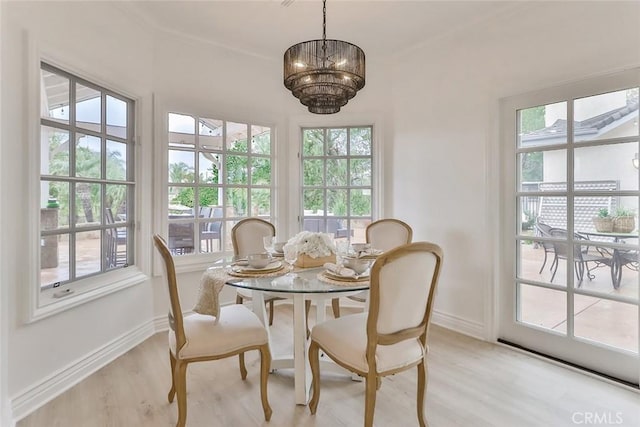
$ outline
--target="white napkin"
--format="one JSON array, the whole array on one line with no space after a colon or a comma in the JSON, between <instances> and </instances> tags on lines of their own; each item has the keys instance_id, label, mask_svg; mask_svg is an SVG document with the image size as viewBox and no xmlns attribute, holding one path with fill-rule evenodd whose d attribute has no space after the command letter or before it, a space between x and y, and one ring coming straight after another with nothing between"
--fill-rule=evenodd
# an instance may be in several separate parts
<instances>
[{"instance_id":1,"label":"white napkin","mask_svg":"<svg viewBox=\"0 0 640 427\"><path fill-rule=\"evenodd\" d=\"M355 271L349 268L344 267L333 263L325 263L324 268L333 273L340 276L345 277L355 277L356 275Z\"/></svg>"}]
</instances>

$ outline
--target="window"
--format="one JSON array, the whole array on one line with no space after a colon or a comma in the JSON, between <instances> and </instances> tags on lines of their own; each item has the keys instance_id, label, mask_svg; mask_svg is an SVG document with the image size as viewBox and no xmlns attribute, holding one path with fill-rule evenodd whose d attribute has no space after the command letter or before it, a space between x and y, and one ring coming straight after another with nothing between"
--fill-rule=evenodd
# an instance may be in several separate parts
<instances>
[{"instance_id":1,"label":"window","mask_svg":"<svg viewBox=\"0 0 640 427\"><path fill-rule=\"evenodd\" d=\"M40 287L44 290L117 269L125 268L134 264L134 197L135 191L134 168L134 101L130 99L43 62L40 66L41 101L40 140Z\"/></svg>"},{"instance_id":2,"label":"window","mask_svg":"<svg viewBox=\"0 0 640 427\"><path fill-rule=\"evenodd\" d=\"M373 218L372 212L374 190L373 185L373 130L371 126L302 129L302 213L303 229L307 231L332 233L336 239L347 239L358 242L365 242L364 230Z\"/></svg>"},{"instance_id":3,"label":"window","mask_svg":"<svg viewBox=\"0 0 640 427\"><path fill-rule=\"evenodd\" d=\"M220 119L214 119L176 113L168 113L168 197L167 201L168 223L168 245L174 255L185 255L231 251L232 247L230 232L236 222L245 217L261 217L272 222L272 143L273 139L271 127L257 124L232 122Z\"/></svg>"}]
</instances>

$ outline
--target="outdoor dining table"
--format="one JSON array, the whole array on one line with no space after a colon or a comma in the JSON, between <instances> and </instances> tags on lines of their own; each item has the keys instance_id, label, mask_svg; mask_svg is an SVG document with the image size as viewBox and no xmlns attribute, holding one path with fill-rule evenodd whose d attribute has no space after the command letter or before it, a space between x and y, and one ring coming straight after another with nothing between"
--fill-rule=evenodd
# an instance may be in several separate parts
<instances>
[{"instance_id":1,"label":"outdoor dining table","mask_svg":"<svg viewBox=\"0 0 640 427\"><path fill-rule=\"evenodd\" d=\"M230 278L225 284L236 287L253 290L253 310L267 329L272 357L271 370L294 368L294 380L295 400L296 404L304 405L308 404L311 381L311 374L307 354L308 350L305 300L312 300L316 302L316 324L324 321L326 312L325 306L326 300L339 297L353 295L369 288L369 281L357 281L340 283L333 281L323 281L320 275L324 270L323 268L310 268L298 270L278 277L262 277ZM267 319L264 301L264 293L293 300L293 335L294 349L293 356L275 356ZM328 361L321 361L327 369L347 373L341 367Z\"/></svg>"},{"instance_id":2,"label":"outdoor dining table","mask_svg":"<svg viewBox=\"0 0 640 427\"><path fill-rule=\"evenodd\" d=\"M622 277L622 267L630 262L635 262L626 258L625 254L638 249L637 245L634 245L628 249L613 248L612 254L611 273L612 282L614 289L618 289L620 285ZM625 233L619 232L603 232L583 231L579 231L579 234L589 237L596 237L610 239L612 242L617 243L623 242L628 239L638 239L639 237L638 232ZM634 256L637 258L637 254ZM635 260L637 265L637 259Z\"/></svg>"}]
</instances>

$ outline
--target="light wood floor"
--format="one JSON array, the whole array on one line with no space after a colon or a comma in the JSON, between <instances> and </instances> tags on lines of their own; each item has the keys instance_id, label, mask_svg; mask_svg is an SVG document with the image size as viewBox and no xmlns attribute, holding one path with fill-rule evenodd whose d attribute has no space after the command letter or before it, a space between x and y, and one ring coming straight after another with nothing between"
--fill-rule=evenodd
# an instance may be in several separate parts
<instances>
[{"instance_id":1,"label":"light wood floor","mask_svg":"<svg viewBox=\"0 0 640 427\"><path fill-rule=\"evenodd\" d=\"M537 426L552 427L596 424L585 422L588 417L620 426L640 426L640 394L537 359L504 347L483 342L434 326L431 330L429 365L430 375L427 392L427 418L431 427L472 426ZM248 378L241 382L237 358L190 365L187 376L188 402L187 426L328 426L362 426L364 409L364 383L333 374L323 375L318 413L312 417L307 407L294 405L292 372L283 370L270 375L268 388L273 415L270 423L265 423L259 397L259 364L257 352L247 354ZM17 427L175 426L177 414L176 402L169 404L166 399L170 381L166 333L159 333L19 422ZM412 370L385 379L378 393L375 415L375 426L418 426L415 406L416 370ZM283 352L291 351L291 304L277 305L273 333L274 339Z\"/></svg>"}]
</instances>

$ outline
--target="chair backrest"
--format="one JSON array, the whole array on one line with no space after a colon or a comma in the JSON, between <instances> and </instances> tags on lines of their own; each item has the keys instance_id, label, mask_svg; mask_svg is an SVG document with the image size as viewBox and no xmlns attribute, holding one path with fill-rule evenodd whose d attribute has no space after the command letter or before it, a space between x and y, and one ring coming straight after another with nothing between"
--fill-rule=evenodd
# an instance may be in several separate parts
<instances>
[{"instance_id":1,"label":"chair backrest","mask_svg":"<svg viewBox=\"0 0 640 427\"><path fill-rule=\"evenodd\" d=\"M559 228L552 228L548 231L550 236L563 239L563 242L552 242L556 256L567 259L569 248L569 243L567 243L568 235L569 234L567 230ZM574 245L573 250L574 257L574 261L582 261L583 249L581 245ZM574 240L586 240L581 234L574 233Z\"/></svg>"},{"instance_id":2,"label":"chair backrest","mask_svg":"<svg viewBox=\"0 0 640 427\"><path fill-rule=\"evenodd\" d=\"M263 237L270 236L275 236L275 229L274 225L267 221L259 218L246 218L235 224L231 231L232 243L235 257L244 257L252 253L258 253L265 252Z\"/></svg>"},{"instance_id":3,"label":"chair backrest","mask_svg":"<svg viewBox=\"0 0 640 427\"><path fill-rule=\"evenodd\" d=\"M179 353L179 350L185 345L186 341L183 325L183 317L178 293L175 267L173 258L165 240L159 234L154 234L153 238L155 246L159 252L163 260L163 264L169 292L170 303L169 320L169 327L175 332L176 340L176 352Z\"/></svg>"},{"instance_id":4,"label":"chair backrest","mask_svg":"<svg viewBox=\"0 0 640 427\"><path fill-rule=\"evenodd\" d=\"M536 222L535 225L536 234L542 237L551 237L550 231L554 228L549 225L541 222ZM540 242L545 250L549 249L553 249L553 242L545 241Z\"/></svg>"},{"instance_id":5,"label":"chair backrest","mask_svg":"<svg viewBox=\"0 0 640 427\"><path fill-rule=\"evenodd\" d=\"M438 245L427 242L417 242L398 247L383 254L376 260L371 270L369 309L367 324L367 359L370 366L375 367L375 349L377 345L389 345L409 339L419 339L425 346L427 332L440 271L443 260L443 251Z\"/></svg>"},{"instance_id":6,"label":"chair backrest","mask_svg":"<svg viewBox=\"0 0 640 427\"><path fill-rule=\"evenodd\" d=\"M413 231L409 225L402 221L395 219L381 219L368 225L366 229L366 242L371 244L372 247L379 250L386 251L405 244L411 243Z\"/></svg>"}]
</instances>

